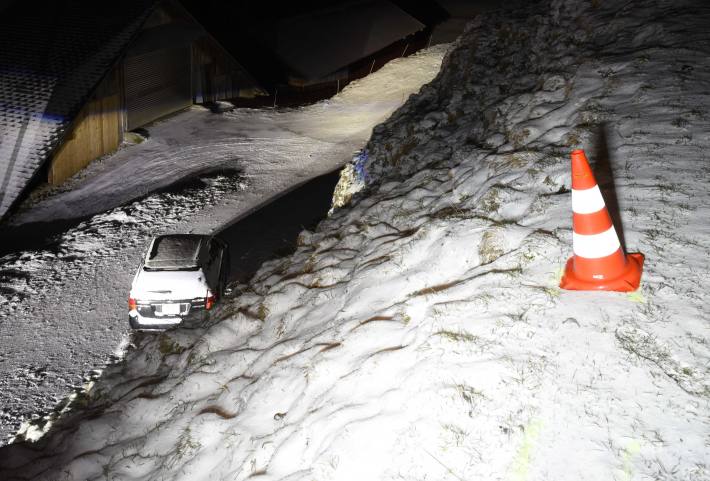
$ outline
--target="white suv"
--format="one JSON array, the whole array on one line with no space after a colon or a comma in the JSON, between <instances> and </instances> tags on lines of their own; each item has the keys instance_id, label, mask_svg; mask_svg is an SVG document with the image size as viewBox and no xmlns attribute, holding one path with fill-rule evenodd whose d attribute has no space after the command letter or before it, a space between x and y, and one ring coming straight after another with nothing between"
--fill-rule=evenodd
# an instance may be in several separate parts
<instances>
[{"instance_id":1,"label":"white suv","mask_svg":"<svg viewBox=\"0 0 710 481\"><path fill-rule=\"evenodd\" d=\"M224 292L229 272L229 255L226 243L212 236L188 234L174 234L154 237L151 242L147 253L134 278L129 296L129 323L133 329L165 329L179 324L188 319L203 320Z\"/></svg>"}]
</instances>

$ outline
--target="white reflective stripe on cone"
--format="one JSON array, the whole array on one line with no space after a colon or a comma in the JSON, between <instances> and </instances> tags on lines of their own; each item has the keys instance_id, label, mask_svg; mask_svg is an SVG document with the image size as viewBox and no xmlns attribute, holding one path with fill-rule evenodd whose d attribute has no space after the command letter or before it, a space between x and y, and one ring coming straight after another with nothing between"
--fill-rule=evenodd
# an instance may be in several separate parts
<instances>
[{"instance_id":1,"label":"white reflective stripe on cone","mask_svg":"<svg viewBox=\"0 0 710 481\"><path fill-rule=\"evenodd\" d=\"M589 214L597 212L605 207L605 203L597 184L593 187L588 189L579 190L572 189L572 209L574 213L581 214Z\"/></svg>"},{"instance_id":2,"label":"white reflective stripe on cone","mask_svg":"<svg viewBox=\"0 0 710 481\"><path fill-rule=\"evenodd\" d=\"M620 247L620 242L613 226L607 230L599 234L589 235L584 235L573 232L573 250L575 255L586 258L600 258L608 256L617 251Z\"/></svg>"}]
</instances>

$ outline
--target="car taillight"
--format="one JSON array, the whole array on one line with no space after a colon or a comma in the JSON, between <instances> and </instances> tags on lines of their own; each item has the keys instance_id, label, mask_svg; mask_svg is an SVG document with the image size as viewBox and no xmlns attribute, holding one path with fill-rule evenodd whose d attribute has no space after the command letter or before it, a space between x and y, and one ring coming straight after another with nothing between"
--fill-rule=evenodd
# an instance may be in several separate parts
<instances>
[{"instance_id":1,"label":"car taillight","mask_svg":"<svg viewBox=\"0 0 710 481\"><path fill-rule=\"evenodd\" d=\"M131 297L129 297L128 303L129 311L132 310L136 310L137 308L137 304L135 299Z\"/></svg>"},{"instance_id":2,"label":"car taillight","mask_svg":"<svg viewBox=\"0 0 710 481\"><path fill-rule=\"evenodd\" d=\"M216 301L216 297L212 292L208 290L207 292L207 296L205 299L205 308L206 310L210 310L214 305Z\"/></svg>"}]
</instances>

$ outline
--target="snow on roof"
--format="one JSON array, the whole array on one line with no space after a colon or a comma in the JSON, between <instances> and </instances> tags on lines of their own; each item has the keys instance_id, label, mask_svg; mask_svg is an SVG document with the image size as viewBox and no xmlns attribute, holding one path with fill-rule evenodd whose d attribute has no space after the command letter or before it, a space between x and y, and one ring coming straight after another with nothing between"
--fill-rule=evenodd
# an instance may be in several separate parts
<instances>
[{"instance_id":1,"label":"snow on roof","mask_svg":"<svg viewBox=\"0 0 710 481\"><path fill-rule=\"evenodd\" d=\"M45 161L59 144L68 127L87 99L151 12L157 0L131 0L118 4L85 0L73 1L65 0L42 3L30 2L17 2L6 10L0 18L0 219L4 216Z\"/></svg>"}]
</instances>

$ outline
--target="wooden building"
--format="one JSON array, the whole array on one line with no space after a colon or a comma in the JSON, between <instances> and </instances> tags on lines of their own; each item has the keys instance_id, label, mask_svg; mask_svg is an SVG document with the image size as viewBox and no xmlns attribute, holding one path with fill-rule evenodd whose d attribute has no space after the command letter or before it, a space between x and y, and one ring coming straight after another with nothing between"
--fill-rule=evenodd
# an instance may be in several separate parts
<instances>
[{"instance_id":1,"label":"wooden building","mask_svg":"<svg viewBox=\"0 0 710 481\"><path fill-rule=\"evenodd\" d=\"M176 0L128 0L118 5L90 0L59 0L49 3L17 2L4 10L0 23L0 218L4 217L30 185L44 179L53 184L60 184L92 161L117 149L127 132L198 103L267 94L253 78Z\"/></svg>"}]
</instances>

